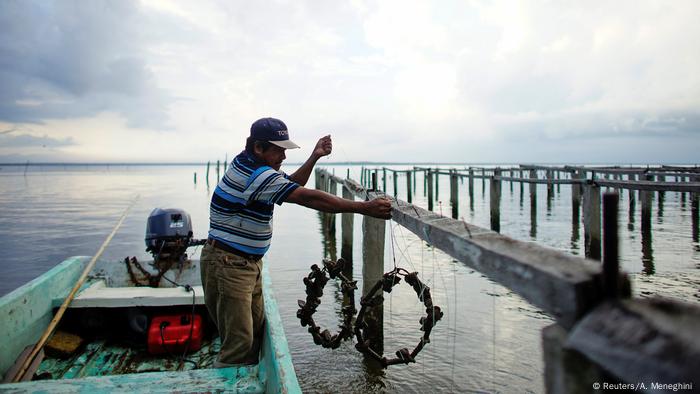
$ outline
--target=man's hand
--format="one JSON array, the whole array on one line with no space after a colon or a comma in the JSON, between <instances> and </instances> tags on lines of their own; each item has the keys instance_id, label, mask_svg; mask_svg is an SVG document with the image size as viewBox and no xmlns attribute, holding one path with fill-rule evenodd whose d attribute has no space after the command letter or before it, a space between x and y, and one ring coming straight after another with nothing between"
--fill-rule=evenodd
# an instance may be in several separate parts
<instances>
[{"instance_id":1,"label":"man's hand","mask_svg":"<svg viewBox=\"0 0 700 394\"><path fill-rule=\"evenodd\" d=\"M316 145L312 154L318 158L329 155L332 150L332 141L330 135L327 135L321 138L320 138Z\"/></svg>"},{"instance_id":2,"label":"man's hand","mask_svg":"<svg viewBox=\"0 0 700 394\"><path fill-rule=\"evenodd\" d=\"M391 201L385 197L381 197L366 202L366 210L363 214L371 216L382 219L391 219Z\"/></svg>"}]
</instances>

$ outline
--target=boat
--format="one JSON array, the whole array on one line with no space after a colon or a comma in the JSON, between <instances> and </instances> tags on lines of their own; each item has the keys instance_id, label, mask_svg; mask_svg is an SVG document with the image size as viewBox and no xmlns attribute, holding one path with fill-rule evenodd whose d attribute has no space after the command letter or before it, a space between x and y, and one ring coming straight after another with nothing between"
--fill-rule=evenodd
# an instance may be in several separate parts
<instances>
[{"instance_id":1,"label":"boat","mask_svg":"<svg viewBox=\"0 0 700 394\"><path fill-rule=\"evenodd\" d=\"M4 378L0 392L202 392L291 393L301 392L292 361L267 269L263 270L262 278L265 316L266 320L259 364L224 368L212 368L220 345L215 326L209 319L204 303L198 260L190 260L180 255L175 264L169 263L157 286L144 285L142 275L133 267L135 259L120 261L97 260L60 322L53 337L65 336L68 350L61 348L62 342L41 352L32 372L25 374L25 381L11 383L22 358L40 338L89 263L90 257L82 256L70 257L41 276L0 298L0 372ZM163 330L175 329L179 322L189 334L186 341L165 339ZM159 335L152 336L155 323L172 317L172 328L161 322ZM159 261L155 261L140 265L155 267Z\"/></svg>"}]
</instances>

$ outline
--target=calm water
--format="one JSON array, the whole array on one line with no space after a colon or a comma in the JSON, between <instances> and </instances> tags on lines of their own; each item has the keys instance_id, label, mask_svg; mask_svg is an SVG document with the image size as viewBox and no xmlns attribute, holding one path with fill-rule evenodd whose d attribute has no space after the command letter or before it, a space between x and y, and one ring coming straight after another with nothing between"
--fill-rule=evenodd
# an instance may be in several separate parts
<instances>
[{"instance_id":1,"label":"calm water","mask_svg":"<svg viewBox=\"0 0 700 394\"><path fill-rule=\"evenodd\" d=\"M429 246L392 221L387 229L385 269L392 269L394 258L397 265L419 273L422 280L431 287L434 302L446 312L431 335L431 343L421 352L416 364L379 369L364 360L349 340L335 351L314 346L310 336L296 318L296 300L304 298L303 276L329 252L323 247L340 241L340 217L337 221L337 240L325 240L320 229L320 217L316 212L290 203L276 208L274 241L267 260L298 377L305 392L543 392L540 330L553 321L516 295ZM148 260L143 241L146 219L153 207L179 207L191 214L196 238L205 238L208 227L208 206L216 171L211 171L212 187L205 186L203 166L38 166L22 167L3 166L0 170L0 244L5 252L0 267L0 295L5 295L70 256L94 254L127 205L139 194L137 203L102 257L116 262L129 255ZM700 245L691 238L690 202L678 193L665 193L661 204L655 195L652 240L643 244L639 226L639 200L635 216L628 226L627 192L623 194L621 210L621 255L623 268L632 275L635 296L659 295L700 303ZM562 185L549 205L546 200L546 185L538 186L537 226L531 226L528 187L521 198L519 184L502 183L501 232L519 240L532 241L582 256L583 227L572 226L569 187ZM420 337L418 321L424 309L410 287L400 285L388 296L385 305L385 352L390 353L401 347L413 348ZM460 184L459 217L480 226L489 228L489 186L476 179L473 208L468 200L466 183ZM333 329L340 323L339 289L330 282L316 317L319 325ZM361 279L361 216L355 216L354 277ZM441 177L436 211L450 216L448 177ZM423 192L423 178L418 175L414 203L428 207ZM399 197L405 199L405 177L399 177ZM352 178L359 179L360 166L350 167ZM344 176L348 167L330 166L339 175ZM387 180L389 194L393 194L393 180ZM193 184L193 172L198 174L199 184ZM292 173L293 165L283 169Z\"/></svg>"}]
</instances>

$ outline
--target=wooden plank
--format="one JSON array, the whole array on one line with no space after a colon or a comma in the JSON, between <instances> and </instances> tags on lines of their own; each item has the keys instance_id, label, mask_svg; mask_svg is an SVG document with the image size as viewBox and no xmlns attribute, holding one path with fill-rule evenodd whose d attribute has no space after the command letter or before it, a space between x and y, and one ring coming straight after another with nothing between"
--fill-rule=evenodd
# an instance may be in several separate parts
<instances>
[{"instance_id":1,"label":"wooden plank","mask_svg":"<svg viewBox=\"0 0 700 394\"><path fill-rule=\"evenodd\" d=\"M192 293L187 291L181 287L162 288L140 287L107 287L104 280L98 280L89 287L85 289L74 299L68 308L80 308L99 307L108 308L142 306L192 305ZM204 298L202 285L193 286L195 293L195 303L198 305L204 305ZM54 303L59 302L63 300L55 300Z\"/></svg>"},{"instance_id":2,"label":"wooden plank","mask_svg":"<svg viewBox=\"0 0 700 394\"><path fill-rule=\"evenodd\" d=\"M68 294L71 287L80 276L82 271L89 261L89 257L71 257L51 269L47 272L8 294L0 298L0 328L0 374L6 375L8 370L26 346L33 345L40 337L53 318L53 299L60 299L59 305Z\"/></svg>"},{"instance_id":3,"label":"wooden plank","mask_svg":"<svg viewBox=\"0 0 700 394\"><path fill-rule=\"evenodd\" d=\"M602 293L600 264L532 243L521 242L485 229L453 219L447 218L402 201L394 202L393 213L393 220L411 231L422 239L472 268L486 275L493 280L515 292L559 321L562 326L569 327L602 299Z\"/></svg>"},{"instance_id":4,"label":"wooden plank","mask_svg":"<svg viewBox=\"0 0 700 394\"><path fill-rule=\"evenodd\" d=\"M647 180L648 181L638 180L639 181L612 180L596 179L594 182L600 186L634 190L655 191L695 192L700 192L700 182L662 182Z\"/></svg>"},{"instance_id":5,"label":"wooden plank","mask_svg":"<svg viewBox=\"0 0 700 394\"><path fill-rule=\"evenodd\" d=\"M587 315L572 331L567 342L569 347L578 351L623 381L630 382L644 382L647 389L652 390L651 383L697 383L698 371L700 371L700 342L697 331L700 326L700 309L695 305L660 299L632 299L619 302L611 302L603 304Z\"/></svg>"}]
</instances>

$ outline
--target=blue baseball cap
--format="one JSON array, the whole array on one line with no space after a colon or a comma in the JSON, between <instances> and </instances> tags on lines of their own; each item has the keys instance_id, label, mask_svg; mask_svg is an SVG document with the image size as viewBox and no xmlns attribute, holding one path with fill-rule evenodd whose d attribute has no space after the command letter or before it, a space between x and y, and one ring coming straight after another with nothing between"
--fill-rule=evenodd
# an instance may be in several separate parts
<instances>
[{"instance_id":1,"label":"blue baseball cap","mask_svg":"<svg viewBox=\"0 0 700 394\"><path fill-rule=\"evenodd\" d=\"M289 139L287 127L281 120L269 117L259 119L252 124L250 131L250 137L259 141L266 141L283 148L290 149L301 148Z\"/></svg>"}]
</instances>

